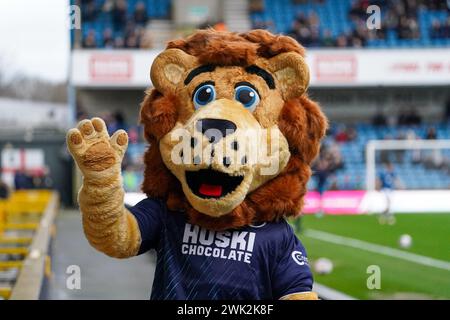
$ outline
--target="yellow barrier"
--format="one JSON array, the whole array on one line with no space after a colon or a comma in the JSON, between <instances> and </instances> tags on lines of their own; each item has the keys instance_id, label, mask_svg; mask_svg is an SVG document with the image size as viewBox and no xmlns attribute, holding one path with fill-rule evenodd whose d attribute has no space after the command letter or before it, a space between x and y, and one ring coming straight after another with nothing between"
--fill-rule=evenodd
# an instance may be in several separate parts
<instances>
[{"instance_id":1,"label":"yellow barrier","mask_svg":"<svg viewBox=\"0 0 450 320\"><path fill-rule=\"evenodd\" d=\"M50 190L19 190L12 193L12 194L6 203L6 207L5 210L7 215L12 215L19 214L21 215L29 213L34 214L41 214L44 212L52 193Z\"/></svg>"},{"instance_id":2,"label":"yellow barrier","mask_svg":"<svg viewBox=\"0 0 450 320\"><path fill-rule=\"evenodd\" d=\"M0 270L14 269L21 268L23 264L23 261L0 261Z\"/></svg>"},{"instance_id":3,"label":"yellow barrier","mask_svg":"<svg viewBox=\"0 0 450 320\"><path fill-rule=\"evenodd\" d=\"M7 245L13 244L28 245L32 242L32 238L30 237L0 237L0 245L2 245L9 244Z\"/></svg>"},{"instance_id":4,"label":"yellow barrier","mask_svg":"<svg viewBox=\"0 0 450 320\"><path fill-rule=\"evenodd\" d=\"M51 261L48 255L48 250L50 239L54 233L54 227L53 222L59 207L59 195L55 192L48 190L21 190L12 193L11 197L7 200L0 201L0 255L4 255L9 256L14 255L21 256L20 260L14 260L0 261L0 271L20 268L21 270L13 288L4 287L0 287L0 297L7 299L38 299L42 282L45 277L50 277L51 273ZM6 233L15 233L19 231L33 234L32 235L23 237L14 235L6 235ZM40 221L46 221L46 223L40 223Z\"/></svg>"},{"instance_id":5,"label":"yellow barrier","mask_svg":"<svg viewBox=\"0 0 450 320\"><path fill-rule=\"evenodd\" d=\"M47 223L40 223L36 231L29 249L29 254L27 254L22 266L19 276L12 290L10 300L34 300L39 298L44 279L51 276L51 261L49 255L49 248L54 226L53 224L59 208L59 197L58 193L54 192L49 199L41 219Z\"/></svg>"},{"instance_id":6,"label":"yellow barrier","mask_svg":"<svg viewBox=\"0 0 450 320\"><path fill-rule=\"evenodd\" d=\"M24 247L0 247L0 254L19 255L24 255L28 254L28 249Z\"/></svg>"},{"instance_id":7,"label":"yellow barrier","mask_svg":"<svg viewBox=\"0 0 450 320\"><path fill-rule=\"evenodd\" d=\"M4 225L4 229L7 230L36 230L39 224L37 223L31 223L25 222L23 223L7 223Z\"/></svg>"},{"instance_id":8,"label":"yellow barrier","mask_svg":"<svg viewBox=\"0 0 450 320\"><path fill-rule=\"evenodd\" d=\"M11 288L7 287L0 287L0 297L4 297L2 298L7 299L10 297L11 293Z\"/></svg>"}]
</instances>

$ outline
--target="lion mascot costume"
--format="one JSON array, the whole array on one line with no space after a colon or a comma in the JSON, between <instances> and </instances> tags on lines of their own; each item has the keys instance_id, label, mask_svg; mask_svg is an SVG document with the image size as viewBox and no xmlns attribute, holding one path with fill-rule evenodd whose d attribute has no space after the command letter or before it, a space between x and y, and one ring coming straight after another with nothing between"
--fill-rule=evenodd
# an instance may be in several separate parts
<instances>
[{"instance_id":1,"label":"lion mascot costume","mask_svg":"<svg viewBox=\"0 0 450 320\"><path fill-rule=\"evenodd\" d=\"M156 57L149 74L154 88L147 93L141 105L140 118L149 147L144 156L145 171L142 190L148 197L133 207L125 207L121 173L121 163L128 144L127 133L121 129L109 138L104 121L98 118L81 121L76 129L71 129L67 136L68 147L83 175L83 183L78 196L84 231L91 245L109 256L120 258L133 257L154 248L158 255L151 299L318 299L312 288L313 281L305 250L285 218L300 215L308 179L311 174L310 164L318 153L321 140L327 128L327 121L317 104L310 100L306 93L309 82L309 73L304 57L304 48L290 37L274 35L264 30L237 33L202 30L185 39L169 42L166 49Z\"/></svg>"}]
</instances>

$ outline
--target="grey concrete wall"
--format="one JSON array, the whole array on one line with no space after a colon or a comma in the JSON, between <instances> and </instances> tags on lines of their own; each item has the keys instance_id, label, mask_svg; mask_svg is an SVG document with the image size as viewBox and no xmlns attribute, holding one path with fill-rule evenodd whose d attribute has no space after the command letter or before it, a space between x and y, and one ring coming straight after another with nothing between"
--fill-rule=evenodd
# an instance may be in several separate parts
<instances>
[{"instance_id":1,"label":"grey concrete wall","mask_svg":"<svg viewBox=\"0 0 450 320\"><path fill-rule=\"evenodd\" d=\"M125 90L111 89L109 90L78 90L77 95L78 103L88 112L89 116L101 116L106 112L122 111L126 118L126 119L129 124L138 124L140 105L144 97L144 89L140 90Z\"/></svg>"},{"instance_id":2,"label":"grey concrete wall","mask_svg":"<svg viewBox=\"0 0 450 320\"><path fill-rule=\"evenodd\" d=\"M401 110L407 110L412 107L422 116L424 121L438 121L442 119L445 103L450 97L450 87L436 87L432 88L422 87L413 87L409 88L372 88L350 89L310 89L309 93L311 98L319 102L330 120L338 122L346 122L370 121L371 117L381 108L385 115L396 117Z\"/></svg>"},{"instance_id":3,"label":"grey concrete wall","mask_svg":"<svg viewBox=\"0 0 450 320\"><path fill-rule=\"evenodd\" d=\"M425 121L439 121L442 117L446 101L450 98L450 87L413 87L409 88L382 88L338 89L314 88L309 90L310 97L319 102L329 118L333 121L344 122L370 121L371 117L375 114L378 108L382 109L386 115L391 115L395 116L402 110L414 107ZM137 123L139 113L139 105L144 95L143 90L79 90L78 95L79 100L91 115L101 116L102 112L120 110L124 112L129 123Z\"/></svg>"}]
</instances>

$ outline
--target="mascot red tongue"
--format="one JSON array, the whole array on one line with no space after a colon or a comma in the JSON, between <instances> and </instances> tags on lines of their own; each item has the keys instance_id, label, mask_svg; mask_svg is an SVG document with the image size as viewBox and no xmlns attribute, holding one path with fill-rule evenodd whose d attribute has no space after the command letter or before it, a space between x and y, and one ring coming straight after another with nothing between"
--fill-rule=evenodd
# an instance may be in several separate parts
<instances>
[{"instance_id":1,"label":"mascot red tongue","mask_svg":"<svg viewBox=\"0 0 450 320\"><path fill-rule=\"evenodd\" d=\"M220 197L222 194L222 186L218 185L214 185L202 183L200 187L199 191L202 195L214 197Z\"/></svg>"},{"instance_id":2,"label":"mascot red tongue","mask_svg":"<svg viewBox=\"0 0 450 320\"><path fill-rule=\"evenodd\" d=\"M309 71L304 58L304 48L290 37L274 35L264 30L255 30L240 34L203 29L188 37L170 42L154 61L150 73L154 88L149 90L141 106L141 120L149 146L144 156L145 169L142 190L149 197L131 209L124 206L121 176L121 163L128 144L127 134L122 129L109 137L103 120L96 118L81 121L77 128L70 130L67 136L68 147L84 177L79 199L85 234L95 248L113 257L127 258L155 248L158 255L152 299L313 299L317 297L312 291L312 277L304 248L285 219L300 214L308 180L311 174L310 164L318 153L321 140L327 128L327 121L319 106L308 98ZM218 135L212 137L211 130Z\"/></svg>"}]
</instances>

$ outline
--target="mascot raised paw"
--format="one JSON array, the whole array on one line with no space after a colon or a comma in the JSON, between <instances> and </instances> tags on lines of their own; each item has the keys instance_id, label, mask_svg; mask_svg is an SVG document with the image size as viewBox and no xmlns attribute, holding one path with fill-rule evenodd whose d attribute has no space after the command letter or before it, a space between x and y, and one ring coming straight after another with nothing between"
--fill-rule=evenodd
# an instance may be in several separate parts
<instances>
[{"instance_id":1,"label":"mascot raised paw","mask_svg":"<svg viewBox=\"0 0 450 320\"><path fill-rule=\"evenodd\" d=\"M149 197L129 209L125 208L120 168L128 140L125 131L119 131L109 138L104 122L98 118L83 121L67 134L68 147L83 175L83 184L78 196L85 234L92 246L112 257L127 258L155 249L157 253L157 262L151 299L318 299L312 291L313 280L305 250L285 218L300 215L308 179L311 174L310 164L317 154L328 124L318 105L310 100L306 93L310 75L304 57L304 49L290 37L273 35L267 31L256 30L241 34L206 30L197 32L186 39L172 41L153 63L150 74L154 89L148 92L141 106L141 119L149 145L144 157L145 169L142 190Z\"/></svg>"}]
</instances>

